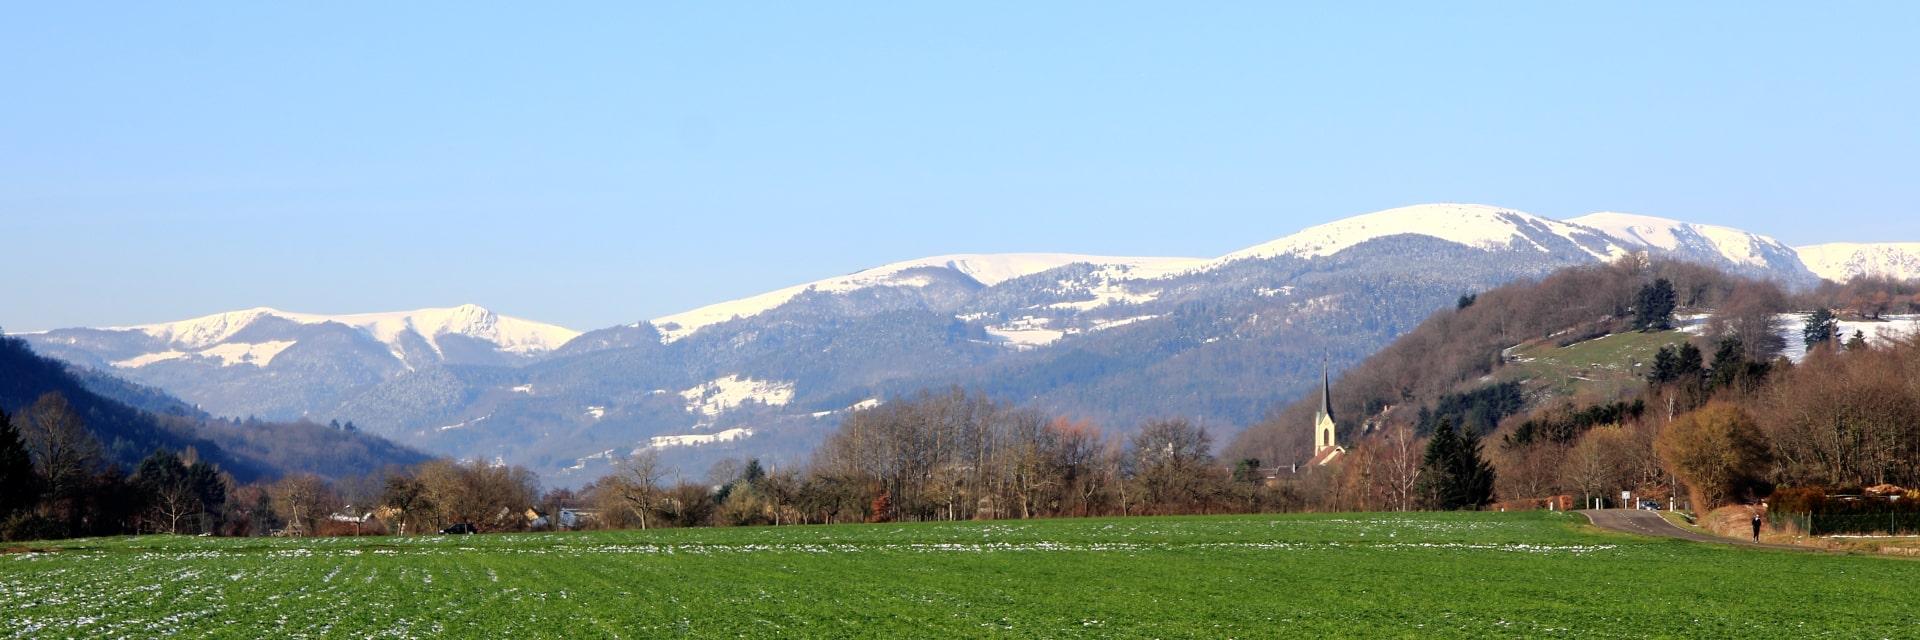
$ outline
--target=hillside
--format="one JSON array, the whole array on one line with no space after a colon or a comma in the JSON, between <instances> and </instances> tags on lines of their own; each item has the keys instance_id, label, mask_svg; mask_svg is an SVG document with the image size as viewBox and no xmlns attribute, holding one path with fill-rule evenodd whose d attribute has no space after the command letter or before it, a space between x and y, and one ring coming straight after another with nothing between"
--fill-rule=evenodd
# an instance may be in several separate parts
<instances>
[{"instance_id":1,"label":"hillside","mask_svg":"<svg viewBox=\"0 0 1920 640\"><path fill-rule=\"evenodd\" d=\"M1443 398L1503 382L1521 383L1526 407L1542 407L1555 399L1579 398L1588 403L1618 400L1643 388L1644 368L1660 347L1687 341L1702 321L1704 311L1714 309L1744 288L1766 286L1690 263L1625 261L1613 264L1570 268L1535 282L1513 283L1478 294L1468 306L1439 311L1381 350L1338 375L1334 395L1341 437L1351 442L1372 424L1415 423L1420 410L1434 408ZM1285 462L1303 458L1313 400L1302 395L1284 408L1240 435L1228 448L1233 455ZM1641 333L1627 327L1638 290L1657 279L1668 279L1681 294L1677 302L1693 319L1680 321L1680 330Z\"/></svg>"},{"instance_id":2,"label":"hillside","mask_svg":"<svg viewBox=\"0 0 1920 640\"><path fill-rule=\"evenodd\" d=\"M206 417L175 398L95 372L75 373L64 363L35 354L23 339L0 337L0 408L17 415L46 393L63 396L102 445L109 460L128 469L158 448L181 451L191 447L242 482L275 477L293 471L342 477L370 471L391 464L410 464L427 459L424 455L372 435L341 431L309 423L235 423ZM143 408L137 408L120 399L136 401Z\"/></svg>"}]
</instances>

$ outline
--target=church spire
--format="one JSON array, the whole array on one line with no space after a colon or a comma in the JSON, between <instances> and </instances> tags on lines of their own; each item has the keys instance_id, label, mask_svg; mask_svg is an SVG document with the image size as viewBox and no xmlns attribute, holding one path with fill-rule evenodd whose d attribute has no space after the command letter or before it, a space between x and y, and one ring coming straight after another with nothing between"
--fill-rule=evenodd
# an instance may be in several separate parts
<instances>
[{"instance_id":1,"label":"church spire","mask_svg":"<svg viewBox=\"0 0 1920 640\"><path fill-rule=\"evenodd\" d=\"M1330 375L1327 361L1323 357L1323 383L1320 413L1328 418L1330 422L1333 418L1330 390Z\"/></svg>"}]
</instances>

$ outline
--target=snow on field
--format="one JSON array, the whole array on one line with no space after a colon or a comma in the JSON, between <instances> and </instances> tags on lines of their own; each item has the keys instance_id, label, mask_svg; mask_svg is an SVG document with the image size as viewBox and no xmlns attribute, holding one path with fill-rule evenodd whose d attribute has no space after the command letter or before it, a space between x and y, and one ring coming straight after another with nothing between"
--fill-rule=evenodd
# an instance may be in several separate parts
<instances>
[{"instance_id":1,"label":"snow on field","mask_svg":"<svg viewBox=\"0 0 1920 640\"><path fill-rule=\"evenodd\" d=\"M1048 328L1050 318L1026 316L1001 325L985 327L985 331L1018 350L1025 350L1047 345L1062 338L1067 332Z\"/></svg>"},{"instance_id":2,"label":"snow on field","mask_svg":"<svg viewBox=\"0 0 1920 640\"><path fill-rule=\"evenodd\" d=\"M753 434L752 429L742 428L733 428L710 434L697 434L657 436L651 438L648 446L655 449L685 446L696 446L745 439Z\"/></svg>"},{"instance_id":3,"label":"snow on field","mask_svg":"<svg viewBox=\"0 0 1920 640\"><path fill-rule=\"evenodd\" d=\"M750 401L769 406L785 405L792 400L795 385L791 382L767 381L744 377L735 374L713 380L680 392L680 396L686 401L688 410L712 418Z\"/></svg>"},{"instance_id":4,"label":"snow on field","mask_svg":"<svg viewBox=\"0 0 1920 640\"><path fill-rule=\"evenodd\" d=\"M1920 331L1920 314L1885 315L1881 321L1853 320L1841 320L1837 322L1839 338L1843 341L1850 340L1857 330L1870 344L1891 338L1908 336ZM1803 313L1776 314L1774 320L1775 326L1785 345L1781 353L1795 363L1803 360L1807 352L1803 331L1809 314ZM1676 317L1675 326L1680 330L1693 335L1704 335L1707 330L1707 314L1690 314Z\"/></svg>"},{"instance_id":5,"label":"snow on field","mask_svg":"<svg viewBox=\"0 0 1920 640\"><path fill-rule=\"evenodd\" d=\"M1205 261L1186 258L1118 257L1069 254L1037 253L1033 254L961 254L937 256L889 264L846 275L783 288L753 296L705 306L651 320L666 343L677 341L704 327L740 318L752 317L778 307L806 292L841 293L879 286L924 287L931 283L931 279L903 274L911 269L940 268L955 271L987 286L1076 263L1090 263L1115 268L1134 277L1153 277L1197 265Z\"/></svg>"},{"instance_id":6,"label":"snow on field","mask_svg":"<svg viewBox=\"0 0 1920 640\"><path fill-rule=\"evenodd\" d=\"M1838 322L1839 336L1842 341L1849 340L1858 330L1869 343L1894 337L1911 335L1920 330L1920 315L1886 315L1882 321L1866 321L1844 320ZM1804 358L1807 351L1802 333L1808 314L1781 314L1775 318L1787 346L1781 353L1796 363Z\"/></svg>"},{"instance_id":7,"label":"snow on field","mask_svg":"<svg viewBox=\"0 0 1920 640\"><path fill-rule=\"evenodd\" d=\"M1308 258L1329 256L1356 245L1381 237L1406 234L1424 235L1479 249L1496 250L1529 245L1543 253L1549 250L1528 237L1522 230L1542 231L1570 239L1584 231L1581 227L1510 209L1476 204L1422 204L1365 214L1311 227L1291 235L1226 255L1214 261L1212 267L1240 260L1288 256ZM1626 255L1628 250L1610 244L1605 250L1586 249L1594 258L1609 259Z\"/></svg>"}]
</instances>

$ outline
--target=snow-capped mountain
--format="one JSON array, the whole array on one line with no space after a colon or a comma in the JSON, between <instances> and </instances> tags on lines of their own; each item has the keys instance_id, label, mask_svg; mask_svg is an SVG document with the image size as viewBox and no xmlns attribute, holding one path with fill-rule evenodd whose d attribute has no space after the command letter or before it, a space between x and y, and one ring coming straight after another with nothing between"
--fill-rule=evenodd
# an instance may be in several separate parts
<instances>
[{"instance_id":1,"label":"snow-capped mountain","mask_svg":"<svg viewBox=\"0 0 1920 640\"><path fill-rule=\"evenodd\" d=\"M1197 266L1205 261L1189 258L1160 258L1120 257L1043 253L967 254L946 255L892 263L846 275L792 286L745 298L718 303L654 319L650 322L660 331L662 341L669 343L682 338L704 327L727 321L755 316L784 304L805 293L842 294L874 287L922 288L934 283L927 273L931 270L943 270L959 274L983 286L992 286L1011 279L1051 270L1071 264L1084 263L1144 274L1158 275L1172 270Z\"/></svg>"},{"instance_id":2,"label":"snow-capped mountain","mask_svg":"<svg viewBox=\"0 0 1920 640\"><path fill-rule=\"evenodd\" d=\"M1798 247L1797 251L1800 258L1812 272L1826 279L1842 283L1856 276L1878 276L1902 279L1920 278L1920 243L1832 243Z\"/></svg>"},{"instance_id":3,"label":"snow-capped mountain","mask_svg":"<svg viewBox=\"0 0 1920 640\"><path fill-rule=\"evenodd\" d=\"M307 415L381 381L418 368L448 364L515 365L557 349L580 333L563 327L505 316L471 305L400 312L332 315L289 312L263 307L215 314L186 320L124 327L61 329L23 336L41 353L99 369L166 390L223 415L289 418Z\"/></svg>"},{"instance_id":4,"label":"snow-capped mountain","mask_svg":"<svg viewBox=\"0 0 1920 640\"><path fill-rule=\"evenodd\" d=\"M1599 212L1570 219L1566 222L1600 230L1636 251L1645 250L1669 257L1706 264L1751 277L1773 278L1793 285L1810 284L1813 279L1797 251L1771 237L1728 227L1685 222L1659 217L1617 212Z\"/></svg>"},{"instance_id":5,"label":"snow-capped mountain","mask_svg":"<svg viewBox=\"0 0 1920 640\"><path fill-rule=\"evenodd\" d=\"M1626 255L1627 251L1606 236L1589 228L1549 219L1516 210L1477 204L1425 204L1391 209L1352 217L1312 227L1282 238L1228 254L1216 260L1215 265L1241 260L1290 256L1302 258L1326 257L1371 240L1399 235L1416 235L1434 238L1486 251L1515 250L1545 253L1560 252L1583 253L1597 260L1609 260Z\"/></svg>"},{"instance_id":6,"label":"snow-capped mountain","mask_svg":"<svg viewBox=\"0 0 1920 640\"><path fill-rule=\"evenodd\" d=\"M405 361L409 358L408 348L423 342L437 356L445 356L441 341L444 336L461 336L487 343L505 353L532 355L556 349L581 333L564 327L500 315L476 305L468 304L455 307L419 309L411 311L333 315L287 312L265 307L215 314L182 321L101 329L105 331L134 331L148 335L175 349L202 350L226 343L233 337L264 319L280 319L303 325L335 323L354 328L387 346L398 360Z\"/></svg>"},{"instance_id":7,"label":"snow-capped mountain","mask_svg":"<svg viewBox=\"0 0 1920 640\"><path fill-rule=\"evenodd\" d=\"M756 455L773 460L803 456L840 417L906 393L958 385L1125 431L1148 417L1182 414L1228 430L1248 424L1311 387L1324 356L1337 368L1365 357L1465 293L1635 254L1686 259L1798 286L1814 279L1795 252L1764 236L1721 227L1609 212L1558 221L1506 208L1464 203L1402 207L1333 221L1215 258L1114 257L1067 254L965 254L907 260L586 334L471 307L332 316L252 309L169 323L104 329L70 329L25 336L41 352L173 392L215 414L339 418L430 452L527 464L557 482L585 482L629 451L652 447L671 454L684 470L718 457ZM1920 244L1875 251L1835 250L1834 264L1874 273L1920 265ZM1846 271L1809 258L1823 276L1844 277Z\"/></svg>"}]
</instances>

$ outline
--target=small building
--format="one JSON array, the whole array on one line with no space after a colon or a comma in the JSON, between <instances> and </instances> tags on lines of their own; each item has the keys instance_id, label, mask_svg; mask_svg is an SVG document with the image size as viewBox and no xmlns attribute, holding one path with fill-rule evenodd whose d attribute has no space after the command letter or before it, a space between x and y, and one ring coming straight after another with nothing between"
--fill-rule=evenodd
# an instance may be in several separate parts
<instances>
[{"instance_id":1,"label":"small building","mask_svg":"<svg viewBox=\"0 0 1920 640\"><path fill-rule=\"evenodd\" d=\"M598 518L598 511L569 508L562 508L559 513L558 524L561 529L578 529Z\"/></svg>"}]
</instances>

